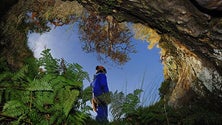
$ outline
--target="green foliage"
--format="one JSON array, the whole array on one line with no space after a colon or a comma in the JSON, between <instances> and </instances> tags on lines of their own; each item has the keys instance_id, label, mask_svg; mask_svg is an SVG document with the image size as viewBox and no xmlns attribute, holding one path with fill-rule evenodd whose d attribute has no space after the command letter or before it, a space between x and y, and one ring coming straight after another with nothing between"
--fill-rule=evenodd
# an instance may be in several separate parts
<instances>
[{"instance_id":1,"label":"green foliage","mask_svg":"<svg viewBox=\"0 0 222 125\"><path fill-rule=\"evenodd\" d=\"M37 60L37 59L33 57L28 57L30 58L26 58L24 61L24 64L28 65L28 71L29 73L25 75L28 75L29 78L33 78L38 75L39 69L39 67L37 63L36 64Z\"/></svg>"},{"instance_id":2,"label":"green foliage","mask_svg":"<svg viewBox=\"0 0 222 125\"><path fill-rule=\"evenodd\" d=\"M123 105L123 112L127 113L125 114L130 114L134 112L138 107L139 105L138 104L140 103L140 99L139 96L142 91L143 90L137 89L135 90L134 91L134 92L127 95L126 94L126 99L124 104Z\"/></svg>"},{"instance_id":3,"label":"green foliage","mask_svg":"<svg viewBox=\"0 0 222 125\"><path fill-rule=\"evenodd\" d=\"M27 63L19 70L15 72L11 72L6 68L0 73L0 107L1 105L0 122L3 124L34 124L39 125L46 124L84 124L89 122L92 124L98 124L92 119L91 119L87 111L91 110L91 107L87 106L86 102L91 99L91 95L92 91L90 87L88 87L83 90L83 86L82 81L85 79L89 79L88 74L82 70L82 67L78 64L69 64L61 65L60 60L53 58L50 53L50 50L45 50L42 54L43 56L36 62L31 59L26 61ZM222 121L221 113L211 110L203 104L193 104L189 106L178 109L174 109L168 106L162 99L158 102L148 107L139 107L140 100L139 96L142 91L143 90L137 89L133 92L126 95L122 92L117 92L111 93L111 101L110 110L115 120L111 124L124 124L128 125L141 124L150 124L155 125L159 124L164 125L179 125L177 124L186 125L209 125L207 124L219 125ZM159 90L162 97L168 93L170 85L170 81L165 80ZM43 68L40 71L37 67Z\"/></svg>"},{"instance_id":4,"label":"green foliage","mask_svg":"<svg viewBox=\"0 0 222 125\"><path fill-rule=\"evenodd\" d=\"M111 101L112 99L111 103L110 108L112 114L114 118L114 120L118 120L126 115L130 114L137 110L138 107L140 102L139 96L142 91L143 90L137 89L135 90L133 91L135 92L126 95L122 92L115 91L115 92L111 94Z\"/></svg>"},{"instance_id":5,"label":"green foliage","mask_svg":"<svg viewBox=\"0 0 222 125\"><path fill-rule=\"evenodd\" d=\"M141 124L150 125L179 125L177 124L184 125L220 125L222 121L221 113L209 110L207 107L203 106L203 104L194 104L191 106L185 106L181 108L177 109L173 109L172 107L167 106L167 104L162 100L160 100L160 101L148 107L140 107L132 113L127 115L125 119L123 119L124 124L129 125Z\"/></svg>"},{"instance_id":6,"label":"green foliage","mask_svg":"<svg viewBox=\"0 0 222 125\"><path fill-rule=\"evenodd\" d=\"M180 116L180 119L178 119L178 123L179 121L179 120L185 125L200 125L198 124L205 125L220 125L222 122L222 116L220 111L212 111L207 105L198 103L196 103L194 104L189 106L183 107L177 110L176 111L177 115Z\"/></svg>"},{"instance_id":7,"label":"green foliage","mask_svg":"<svg viewBox=\"0 0 222 125\"><path fill-rule=\"evenodd\" d=\"M16 100L10 100L12 101L8 101L7 104L6 102L3 108L4 115L5 114L6 114L13 117L21 116L22 114L26 114L27 110L27 109L20 101Z\"/></svg>"},{"instance_id":8,"label":"green foliage","mask_svg":"<svg viewBox=\"0 0 222 125\"><path fill-rule=\"evenodd\" d=\"M25 60L30 63L28 63L18 71L14 73L12 72L4 72L0 74L0 87L1 85L0 94L0 103L3 107L1 110L0 116L5 116L0 118L0 122L3 123L8 122L12 124L22 124L26 123L39 125L46 124L69 124L74 123L83 124L88 114L85 112L80 112L79 109L81 107L75 105L80 99L80 92L81 94L83 84L82 81L89 78L87 73L83 71L81 66L79 64L75 64L59 65L59 60L53 58L48 48L42 52L42 57L37 60L37 62L33 62L29 60ZM38 69L34 67L40 67L43 69ZM34 69L30 69L31 66Z\"/></svg>"},{"instance_id":9,"label":"green foliage","mask_svg":"<svg viewBox=\"0 0 222 125\"><path fill-rule=\"evenodd\" d=\"M50 53L50 49L45 49L47 50L42 51L41 55L43 56L41 57L40 57L38 61L38 65L43 67L47 72L48 73L54 73L58 72L59 68L58 59L54 59Z\"/></svg>"},{"instance_id":10,"label":"green foliage","mask_svg":"<svg viewBox=\"0 0 222 125\"><path fill-rule=\"evenodd\" d=\"M169 94L170 88L171 80L166 80L164 81L163 81L160 88L159 89L159 94L161 98L162 98L168 94Z\"/></svg>"},{"instance_id":11,"label":"green foliage","mask_svg":"<svg viewBox=\"0 0 222 125\"><path fill-rule=\"evenodd\" d=\"M102 100L100 101L108 105L109 104L111 103L111 96L110 98L111 92L107 92L109 93L104 93L96 98L98 98L98 100ZM100 102L99 101L99 103L100 103Z\"/></svg>"},{"instance_id":12,"label":"green foliage","mask_svg":"<svg viewBox=\"0 0 222 125\"><path fill-rule=\"evenodd\" d=\"M14 81L18 81L16 80L20 81L23 80L23 79L28 71L28 66L26 65L24 66L17 72L13 75L12 80Z\"/></svg>"}]
</instances>

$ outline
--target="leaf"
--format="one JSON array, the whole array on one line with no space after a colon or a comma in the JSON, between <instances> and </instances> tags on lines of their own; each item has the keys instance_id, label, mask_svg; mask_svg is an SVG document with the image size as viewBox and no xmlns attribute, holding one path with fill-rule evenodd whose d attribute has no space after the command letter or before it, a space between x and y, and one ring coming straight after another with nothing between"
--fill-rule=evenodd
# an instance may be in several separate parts
<instances>
[{"instance_id":1,"label":"leaf","mask_svg":"<svg viewBox=\"0 0 222 125\"><path fill-rule=\"evenodd\" d=\"M32 91L53 91L52 87L51 86L47 81L39 80L33 80L30 84L30 85L27 89L27 90Z\"/></svg>"},{"instance_id":2,"label":"leaf","mask_svg":"<svg viewBox=\"0 0 222 125\"><path fill-rule=\"evenodd\" d=\"M7 104L6 102L3 108L3 114L8 115L14 117L21 116L19 115L25 114L26 110L27 110L26 106L23 105L20 101L16 100L10 100L12 101L8 101Z\"/></svg>"},{"instance_id":3,"label":"leaf","mask_svg":"<svg viewBox=\"0 0 222 125\"><path fill-rule=\"evenodd\" d=\"M9 72L5 72L1 74L0 75L0 83L5 79L11 78L12 75L13 77L13 74Z\"/></svg>"},{"instance_id":4,"label":"leaf","mask_svg":"<svg viewBox=\"0 0 222 125\"><path fill-rule=\"evenodd\" d=\"M70 89L68 86L65 91L66 91L66 95L64 95L65 97L63 104L63 110L65 114L66 118L67 117L69 113L73 106L73 105L77 98L79 94L79 91L75 90L70 90Z\"/></svg>"},{"instance_id":5,"label":"leaf","mask_svg":"<svg viewBox=\"0 0 222 125\"><path fill-rule=\"evenodd\" d=\"M18 120L14 120L7 123L12 124L16 124L22 121L29 121L34 124L38 125L43 124L63 124L64 122L69 123L74 119L78 123L83 124L87 114L81 112L76 114L80 110L80 106L86 106L82 100L79 95L83 88L83 80L88 77L87 72L84 72L79 64L73 64L68 71L64 73L58 72L60 68L58 64L58 60L54 59L49 52L51 50L45 50L42 55L44 55L36 62L30 63L15 73L11 72L5 72L0 75L0 82L3 87L4 91L0 92L1 97L0 98L1 102L6 100L7 102L1 105L4 105L2 113L9 116L18 118ZM42 71L38 71L38 68L32 68L34 64L36 67L43 66L46 70ZM73 119L69 119L68 116L72 116ZM71 109L74 112L70 113ZM82 109L85 107L81 107ZM32 73L32 75L29 74ZM76 103L76 105L73 104Z\"/></svg>"},{"instance_id":6,"label":"leaf","mask_svg":"<svg viewBox=\"0 0 222 125\"><path fill-rule=\"evenodd\" d=\"M43 91L37 91L36 93L35 91L34 101L33 99L34 106L39 110L37 111L44 112L48 113L52 111L54 107L51 107L54 103L55 94L53 92Z\"/></svg>"},{"instance_id":7,"label":"leaf","mask_svg":"<svg viewBox=\"0 0 222 125\"><path fill-rule=\"evenodd\" d=\"M15 80L13 81L21 79L26 77L26 73L28 72L28 65L23 66L18 72L16 72L12 78L12 80Z\"/></svg>"},{"instance_id":8,"label":"leaf","mask_svg":"<svg viewBox=\"0 0 222 125\"><path fill-rule=\"evenodd\" d=\"M144 91L141 89L137 89L135 90L134 91L134 95L138 95L142 92Z\"/></svg>"},{"instance_id":9,"label":"leaf","mask_svg":"<svg viewBox=\"0 0 222 125\"><path fill-rule=\"evenodd\" d=\"M88 87L86 87L83 91L81 95L82 95L83 102L85 102L91 100L92 96L92 89L89 85Z\"/></svg>"}]
</instances>

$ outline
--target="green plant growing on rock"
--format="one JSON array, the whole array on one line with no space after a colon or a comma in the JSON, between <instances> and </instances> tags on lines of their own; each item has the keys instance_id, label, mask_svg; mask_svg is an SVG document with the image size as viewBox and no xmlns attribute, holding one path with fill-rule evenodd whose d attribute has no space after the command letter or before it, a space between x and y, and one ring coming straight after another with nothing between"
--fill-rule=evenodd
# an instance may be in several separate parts
<instances>
[{"instance_id":1,"label":"green plant growing on rock","mask_svg":"<svg viewBox=\"0 0 222 125\"><path fill-rule=\"evenodd\" d=\"M159 94L161 98L162 99L163 99L165 95L166 98L167 94L171 93L170 92L170 88L171 80L167 79L169 80L164 80L162 83L160 88L159 89Z\"/></svg>"}]
</instances>

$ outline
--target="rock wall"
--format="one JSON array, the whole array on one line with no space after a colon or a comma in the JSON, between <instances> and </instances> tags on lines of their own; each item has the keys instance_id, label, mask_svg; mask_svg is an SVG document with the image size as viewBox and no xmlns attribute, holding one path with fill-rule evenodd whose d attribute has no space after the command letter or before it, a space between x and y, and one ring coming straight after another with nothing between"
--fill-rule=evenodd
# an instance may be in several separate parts
<instances>
[{"instance_id":1,"label":"rock wall","mask_svg":"<svg viewBox=\"0 0 222 125\"><path fill-rule=\"evenodd\" d=\"M204 99L204 101L217 105L221 104L222 96L221 98L222 90L222 59L221 61L222 53L222 15L220 9L221 3L219 0L209 1L192 1L170 0L151 0L153 1L140 0L118 1L112 2L97 0L93 0L89 1L85 0L81 0L82 5L91 10L96 10L101 12L101 14L110 14L120 21L126 21L140 23L148 26L156 30L161 37L159 44L162 52L161 58L164 65L164 73L165 79L172 79L171 86L167 99L169 105L175 107L191 104L195 100L200 100ZM213 6L206 6L210 4ZM105 12L101 10L107 10Z\"/></svg>"},{"instance_id":2,"label":"rock wall","mask_svg":"<svg viewBox=\"0 0 222 125\"><path fill-rule=\"evenodd\" d=\"M205 4L198 1L164 0L154 0L150 1L144 0L130 0L126 1L120 0L115 1L103 0L78 0L85 8L98 12L103 15L113 15L119 22L124 21L142 24L148 26L157 31L157 32L161 37L159 44L162 53L161 58L164 65L164 75L165 79L171 79L171 90L168 98L168 104L174 107L179 107L190 103L194 100L199 100L204 99L209 103L213 103L220 106L222 98L222 26L221 3L217 1L213 1L212 6L210 6L210 10L208 10L209 6L204 6ZM23 48L23 46L16 46L21 44L25 45L24 41L25 41L24 35L16 29L15 31L11 25L4 25L8 22L17 25L20 13L26 8L17 5L17 10L21 10L21 12L15 11L16 16L12 17L13 14L1 21L1 31L10 31L4 34L2 32L1 36L6 37L7 35L7 39L1 41L1 56L10 57L13 59L7 58L9 63L13 64L16 60L22 62L24 57L27 57L27 48ZM12 40L19 38L21 40L15 41ZM27 4L25 1L19 1L19 4L23 2ZM11 31L15 32L16 35L14 35ZM24 50L24 53L19 51ZM21 26L16 28L22 28ZM15 50L13 51L7 51L9 50Z\"/></svg>"},{"instance_id":3,"label":"rock wall","mask_svg":"<svg viewBox=\"0 0 222 125\"><path fill-rule=\"evenodd\" d=\"M218 71L213 68L209 67L203 63L201 59L194 53L182 45L176 40L171 38L166 35L162 36L162 41L160 41L161 53L162 58L162 62L164 65L164 73L165 79L170 79L173 81L173 85L171 85L173 88L170 95L168 99L168 104L175 107L182 107L180 106L191 104L193 100L204 99L208 100L210 104L211 99L212 101L219 103L217 104L222 103L221 100L222 89L221 85L222 81L222 78Z\"/></svg>"}]
</instances>

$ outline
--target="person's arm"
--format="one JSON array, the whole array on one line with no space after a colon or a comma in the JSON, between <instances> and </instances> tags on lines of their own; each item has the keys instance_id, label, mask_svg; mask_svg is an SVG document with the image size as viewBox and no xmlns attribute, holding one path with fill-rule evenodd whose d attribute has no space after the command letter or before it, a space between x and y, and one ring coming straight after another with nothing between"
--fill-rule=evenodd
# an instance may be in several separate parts
<instances>
[{"instance_id":1,"label":"person's arm","mask_svg":"<svg viewBox=\"0 0 222 125\"><path fill-rule=\"evenodd\" d=\"M105 74L100 74L100 84L103 91L103 93L105 93L109 92L109 90L106 76Z\"/></svg>"},{"instance_id":2,"label":"person's arm","mask_svg":"<svg viewBox=\"0 0 222 125\"><path fill-rule=\"evenodd\" d=\"M105 74L100 74L99 81L100 81L100 85L102 93L98 98L98 100L99 100L104 104L108 105L111 101L110 94L108 86L107 79Z\"/></svg>"}]
</instances>

